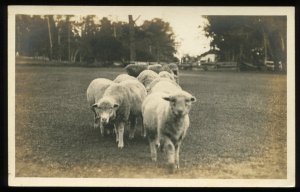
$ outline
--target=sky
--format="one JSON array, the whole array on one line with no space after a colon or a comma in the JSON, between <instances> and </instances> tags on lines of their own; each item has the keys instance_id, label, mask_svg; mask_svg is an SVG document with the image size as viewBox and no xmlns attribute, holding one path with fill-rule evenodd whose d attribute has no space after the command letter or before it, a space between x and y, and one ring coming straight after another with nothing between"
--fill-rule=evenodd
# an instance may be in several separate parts
<instances>
[{"instance_id":1,"label":"sky","mask_svg":"<svg viewBox=\"0 0 300 192\"><path fill-rule=\"evenodd\" d=\"M97 11L93 11L89 14L95 14L98 18L106 17L113 21L121 21L128 22L128 15L132 14L134 21L136 18L136 25L141 25L146 20L151 20L155 18L160 18L164 21L169 23L172 28L175 35L175 41L179 43L177 50L176 56L180 58L181 57L186 54L193 56L199 55L209 50L210 39L209 39L204 35L204 31L198 26L203 26L207 24L207 20L203 18L200 11L196 9L173 8L159 7L105 7L103 8L99 7ZM84 17L84 14L80 15Z\"/></svg>"},{"instance_id":2,"label":"sky","mask_svg":"<svg viewBox=\"0 0 300 192\"><path fill-rule=\"evenodd\" d=\"M200 11L186 11L178 9L170 10L163 8L155 8L155 9L147 7L148 8L139 8L134 10L126 9L125 8L120 11L116 12L113 10L103 10L102 14L97 14L98 17L102 17L105 16L112 20L117 21L123 21L128 22L128 15L131 14L134 20L137 19L136 22L137 25L141 25L146 20L150 20L156 18L160 18L164 21L169 23L172 28L175 35L175 41L179 43L179 45L177 48L177 56L181 58L184 54L188 54L192 56L196 56L201 54L209 50L210 39L209 39L204 35L204 31L198 25L204 26L207 22L202 16Z\"/></svg>"},{"instance_id":3,"label":"sky","mask_svg":"<svg viewBox=\"0 0 300 192\"><path fill-rule=\"evenodd\" d=\"M176 55L180 57L185 54L190 54L188 55L194 56L199 55L209 50L210 46L210 39L206 37L203 30L198 26L204 26L208 22L201 15L201 13L197 12L188 13L184 13L169 11L168 12L162 11L161 12L157 11L153 12L147 11L142 11L135 14L128 12L124 12L117 14L114 13L106 15L104 14L97 14L98 18L99 17L107 16L110 20L119 21L123 21L128 22L128 14L132 14L134 20L137 19L136 22L137 25L141 25L145 20L150 20L154 18L160 18L164 21L169 23L172 28L175 35L175 41L179 43L179 45L177 49L178 53Z\"/></svg>"}]
</instances>

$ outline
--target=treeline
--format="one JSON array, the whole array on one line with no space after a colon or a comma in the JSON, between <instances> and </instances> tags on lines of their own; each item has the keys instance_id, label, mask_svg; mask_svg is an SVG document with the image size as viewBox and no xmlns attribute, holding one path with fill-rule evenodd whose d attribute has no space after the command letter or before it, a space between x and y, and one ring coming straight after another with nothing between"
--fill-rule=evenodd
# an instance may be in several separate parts
<instances>
[{"instance_id":1,"label":"treeline","mask_svg":"<svg viewBox=\"0 0 300 192\"><path fill-rule=\"evenodd\" d=\"M34 57L44 57L50 60L87 63L87 64L96 63L100 63L103 65L109 65L113 62L121 62L125 63L130 61L130 27L128 22L113 22L106 17L100 18L94 15L89 15L81 17L77 17L73 15L16 15L16 51L18 55ZM134 35L135 61L156 62L167 62L178 61L175 56L176 50L175 37L171 27L168 22L156 18L149 21L145 20L141 26L133 25Z\"/></svg>"},{"instance_id":2,"label":"treeline","mask_svg":"<svg viewBox=\"0 0 300 192\"><path fill-rule=\"evenodd\" d=\"M203 28L205 31L207 36L212 38L211 49L218 51L219 60L226 61L230 61L249 62L257 66L262 65L267 60L273 60L275 65L275 70L279 70L279 65L281 62L285 71L286 69L286 63L287 21L286 16L206 16L209 24Z\"/></svg>"}]
</instances>

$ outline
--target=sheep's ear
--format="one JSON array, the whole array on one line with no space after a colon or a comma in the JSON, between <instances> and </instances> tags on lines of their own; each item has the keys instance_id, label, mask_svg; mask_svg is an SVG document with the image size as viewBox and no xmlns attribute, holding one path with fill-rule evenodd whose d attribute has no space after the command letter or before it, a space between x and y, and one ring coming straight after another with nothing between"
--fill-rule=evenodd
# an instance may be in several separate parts
<instances>
[{"instance_id":1,"label":"sheep's ear","mask_svg":"<svg viewBox=\"0 0 300 192\"><path fill-rule=\"evenodd\" d=\"M196 100L196 97L193 96L190 98L191 102L196 102L197 98Z\"/></svg>"},{"instance_id":2,"label":"sheep's ear","mask_svg":"<svg viewBox=\"0 0 300 192\"><path fill-rule=\"evenodd\" d=\"M94 108L98 107L98 104L96 103L92 105L92 108Z\"/></svg>"},{"instance_id":3,"label":"sheep's ear","mask_svg":"<svg viewBox=\"0 0 300 192\"><path fill-rule=\"evenodd\" d=\"M115 104L114 103L113 108L118 108L119 106L119 104Z\"/></svg>"},{"instance_id":4,"label":"sheep's ear","mask_svg":"<svg viewBox=\"0 0 300 192\"><path fill-rule=\"evenodd\" d=\"M164 100L172 102L175 101L175 98L171 96L167 96L169 97L163 97Z\"/></svg>"}]
</instances>

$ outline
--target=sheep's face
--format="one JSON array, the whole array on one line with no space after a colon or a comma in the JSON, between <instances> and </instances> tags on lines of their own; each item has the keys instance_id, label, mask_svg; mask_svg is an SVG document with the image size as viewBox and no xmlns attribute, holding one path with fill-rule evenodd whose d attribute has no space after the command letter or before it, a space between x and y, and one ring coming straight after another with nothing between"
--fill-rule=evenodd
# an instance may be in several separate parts
<instances>
[{"instance_id":1,"label":"sheep's face","mask_svg":"<svg viewBox=\"0 0 300 192\"><path fill-rule=\"evenodd\" d=\"M189 94L179 94L175 95L172 95L168 97L166 97L162 98L170 102L171 111L172 111L175 116L183 116L189 113L189 112L191 108L192 103L196 101L196 98L193 96Z\"/></svg>"},{"instance_id":2,"label":"sheep's face","mask_svg":"<svg viewBox=\"0 0 300 192\"><path fill-rule=\"evenodd\" d=\"M94 104L96 105L95 109L97 114L98 114L101 123L106 124L111 120L115 119L116 116L116 112L119 106L119 105L110 101L104 101L106 100L102 101L101 100L98 104Z\"/></svg>"}]
</instances>

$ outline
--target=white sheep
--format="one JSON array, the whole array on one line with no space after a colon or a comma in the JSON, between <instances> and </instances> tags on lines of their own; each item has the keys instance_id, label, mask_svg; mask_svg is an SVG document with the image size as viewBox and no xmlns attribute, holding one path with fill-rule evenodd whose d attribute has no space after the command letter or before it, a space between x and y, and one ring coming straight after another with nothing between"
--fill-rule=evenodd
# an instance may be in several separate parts
<instances>
[{"instance_id":1,"label":"white sheep","mask_svg":"<svg viewBox=\"0 0 300 192\"><path fill-rule=\"evenodd\" d=\"M141 72L137 78L146 88L149 86L152 81L158 77L160 76L155 72L151 70L145 70Z\"/></svg>"},{"instance_id":2,"label":"white sheep","mask_svg":"<svg viewBox=\"0 0 300 192\"><path fill-rule=\"evenodd\" d=\"M110 121L114 122L116 129L115 134L116 132L116 140L118 143L118 148L124 148L123 134L124 136L124 127L129 119L130 123L130 129L129 138L133 138L136 126L137 118L142 118L141 107L143 101L147 93L145 87L137 80L127 80L120 83L115 83L110 86L106 89L104 94L100 101L94 104L100 111L100 121L106 123Z\"/></svg>"},{"instance_id":3,"label":"white sheep","mask_svg":"<svg viewBox=\"0 0 300 192\"><path fill-rule=\"evenodd\" d=\"M126 66L125 69L128 74L134 77L137 77L140 73L148 68L148 64L130 64Z\"/></svg>"},{"instance_id":4,"label":"white sheep","mask_svg":"<svg viewBox=\"0 0 300 192\"><path fill-rule=\"evenodd\" d=\"M115 83L119 83L126 80L136 80L136 78L127 74L121 74L117 76L114 80Z\"/></svg>"},{"instance_id":5,"label":"white sheep","mask_svg":"<svg viewBox=\"0 0 300 192\"><path fill-rule=\"evenodd\" d=\"M160 77L152 81L148 87L147 88L148 95L149 94L153 92L157 92L161 91L165 92L170 93L180 90L181 90L181 87L174 81L168 78L164 78Z\"/></svg>"},{"instance_id":6,"label":"white sheep","mask_svg":"<svg viewBox=\"0 0 300 192\"><path fill-rule=\"evenodd\" d=\"M94 79L89 85L86 92L87 96L87 100L91 109L94 113L94 127L96 130L99 126L102 137L104 134L104 126L103 124L99 122L99 110L92 106L96 103L101 99L105 91L113 82L111 80L103 78L96 78L98 79ZM109 127L112 125L110 124L109 124L105 127Z\"/></svg>"},{"instance_id":7,"label":"white sheep","mask_svg":"<svg viewBox=\"0 0 300 192\"><path fill-rule=\"evenodd\" d=\"M177 65L178 64L173 63L169 63L171 64L168 64L168 66L173 73L174 75L175 80L177 83L178 85L179 83L179 69Z\"/></svg>"},{"instance_id":8,"label":"white sheep","mask_svg":"<svg viewBox=\"0 0 300 192\"><path fill-rule=\"evenodd\" d=\"M178 89L177 92L170 93L160 92L155 92L148 95L145 99L142 105L143 121L150 147L151 157L152 161L157 161L157 149L160 145L165 153L167 158L167 165L170 172L172 173L179 168L179 152L181 143L184 137L189 126L189 112L191 108L192 103L196 101L196 98L187 92Z\"/></svg>"},{"instance_id":9,"label":"white sheep","mask_svg":"<svg viewBox=\"0 0 300 192\"><path fill-rule=\"evenodd\" d=\"M157 73L157 74L162 71L163 71L163 66L160 64L153 64L148 66L148 70L151 70Z\"/></svg>"},{"instance_id":10,"label":"white sheep","mask_svg":"<svg viewBox=\"0 0 300 192\"><path fill-rule=\"evenodd\" d=\"M159 75L158 73L159 77L166 78L170 78L168 79L172 80L176 82L175 77L173 73L170 73L166 71L161 71L160 73L159 71Z\"/></svg>"}]
</instances>

